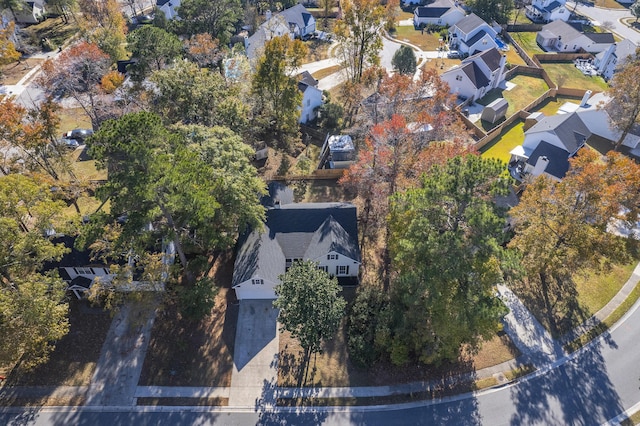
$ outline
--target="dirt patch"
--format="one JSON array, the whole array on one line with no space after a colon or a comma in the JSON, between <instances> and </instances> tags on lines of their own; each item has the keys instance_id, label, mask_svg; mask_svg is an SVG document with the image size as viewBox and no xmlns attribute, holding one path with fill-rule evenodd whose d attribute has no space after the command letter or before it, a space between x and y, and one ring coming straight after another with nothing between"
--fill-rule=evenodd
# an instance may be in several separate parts
<instances>
[{"instance_id":1,"label":"dirt patch","mask_svg":"<svg viewBox=\"0 0 640 426\"><path fill-rule=\"evenodd\" d=\"M199 398L179 397L155 398L145 397L143 398L137 398L137 405L140 406L228 406L228 398Z\"/></svg>"},{"instance_id":2,"label":"dirt patch","mask_svg":"<svg viewBox=\"0 0 640 426\"><path fill-rule=\"evenodd\" d=\"M220 289L210 315L199 321L190 321L180 315L175 302L168 301L159 313L152 330L150 343L141 374L140 385L145 386L153 385L160 386L203 386L226 387L230 385L233 366L233 351L238 311L234 290L230 289L234 258L230 251L218 256L213 263L211 274Z\"/></svg>"},{"instance_id":3,"label":"dirt patch","mask_svg":"<svg viewBox=\"0 0 640 426\"><path fill-rule=\"evenodd\" d=\"M105 339L111 323L111 317L110 313L99 308L91 307L87 301L81 301L73 298L69 305L70 332L58 342L47 363L41 365L30 371L23 370L17 365L8 376L5 384L12 386L78 386L89 385Z\"/></svg>"},{"instance_id":4,"label":"dirt patch","mask_svg":"<svg viewBox=\"0 0 640 426\"><path fill-rule=\"evenodd\" d=\"M59 397L48 397L19 398L14 398L4 399L0 405L4 407L30 407L53 406L80 406L84 405L86 400L85 396Z\"/></svg>"},{"instance_id":5,"label":"dirt patch","mask_svg":"<svg viewBox=\"0 0 640 426\"><path fill-rule=\"evenodd\" d=\"M14 85L18 83L29 71L44 61L43 59L27 58L28 59L23 59L19 62L17 62L0 67L1 82L5 85Z\"/></svg>"}]
</instances>

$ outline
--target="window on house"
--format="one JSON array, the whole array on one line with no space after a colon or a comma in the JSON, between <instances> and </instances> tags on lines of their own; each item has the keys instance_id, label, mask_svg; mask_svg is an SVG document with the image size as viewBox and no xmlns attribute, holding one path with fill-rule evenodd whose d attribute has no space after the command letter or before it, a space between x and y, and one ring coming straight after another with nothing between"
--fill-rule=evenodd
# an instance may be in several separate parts
<instances>
[{"instance_id":1,"label":"window on house","mask_svg":"<svg viewBox=\"0 0 640 426\"><path fill-rule=\"evenodd\" d=\"M310 99L307 99L307 106L310 106Z\"/></svg>"},{"instance_id":2,"label":"window on house","mask_svg":"<svg viewBox=\"0 0 640 426\"><path fill-rule=\"evenodd\" d=\"M318 270L319 269L323 271L328 273L328 266L318 266Z\"/></svg>"},{"instance_id":3,"label":"window on house","mask_svg":"<svg viewBox=\"0 0 640 426\"><path fill-rule=\"evenodd\" d=\"M251 281L253 285L262 285L264 284L264 280L262 279L252 279Z\"/></svg>"},{"instance_id":4,"label":"window on house","mask_svg":"<svg viewBox=\"0 0 640 426\"><path fill-rule=\"evenodd\" d=\"M328 254L327 257L328 260L336 260L338 259L338 255L336 254Z\"/></svg>"},{"instance_id":5,"label":"window on house","mask_svg":"<svg viewBox=\"0 0 640 426\"><path fill-rule=\"evenodd\" d=\"M341 265L337 266L337 274L335 275L347 275L349 272L349 266L347 265Z\"/></svg>"},{"instance_id":6,"label":"window on house","mask_svg":"<svg viewBox=\"0 0 640 426\"><path fill-rule=\"evenodd\" d=\"M462 80L462 76L461 75L457 75L456 78L457 81L461 81Z\"/></svg>"},{"instance_id":7,"label":"window on house","mask_svg":"<svg viewBox=\"0 0 640 426\"><path fill-rule=\"evenodd\" d=\"M94 271L90 268L78 267L79 268L74 268L75 273L79 275L94 275Z\"/></svg>"}]
</instances>

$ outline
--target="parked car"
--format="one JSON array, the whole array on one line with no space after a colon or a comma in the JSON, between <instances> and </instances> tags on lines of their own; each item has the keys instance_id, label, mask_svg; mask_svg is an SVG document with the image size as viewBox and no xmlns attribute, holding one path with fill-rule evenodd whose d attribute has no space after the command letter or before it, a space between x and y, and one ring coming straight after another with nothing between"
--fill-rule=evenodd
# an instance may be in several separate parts
<instances>
[{"instance_id":1,"label":"parked car","mask_svg":"<svg viewBox=\"0 0 640 426\"><path fill-rule=\"evenodd\" d=\"M461 58L461 55L459 51L455 50L452 50L448 52L447 57L451 59L457 59Z\"/></svg>"},{"instance_id":2,"label":"parked car","mask_svg":"<svg viewBox=\"0 0 640 426\"><path fill-rule=\"evenodd\" d=\"M80 143L75 139L71 139L64 137L63 137L58 140L57 140L55 144L60 147L65 147L70 149L74 149L80 146Z\"/></svg>"},{"instance_id":3,"label":"parked car","mask_svg":"<svg viewBox=\"0 0 640 426\"><path fill-rule=\"evenodd\" d=\"M63 134L63 138L72 139L76 140L82 143L87 138L93 135L93 133L94 133L92 129L85 129L77 128Z\"/></svg>"}]
</instances>

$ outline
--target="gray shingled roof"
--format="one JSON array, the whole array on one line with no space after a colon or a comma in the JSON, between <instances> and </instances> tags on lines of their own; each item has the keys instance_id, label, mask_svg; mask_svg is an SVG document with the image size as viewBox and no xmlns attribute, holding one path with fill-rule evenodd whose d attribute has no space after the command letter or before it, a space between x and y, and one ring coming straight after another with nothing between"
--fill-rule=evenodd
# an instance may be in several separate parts
<instances>
[{"instance_id":1,"label":"gray shingled roof","mask_svg":"<svg viewBox=\"0 0 640 426\"><path fill-rule=\"evenodd\" d=\"M491 71L496 71L500 68L500 64L502 59L502 55L495 47L485 51L479 52L465 59L463 62L470 62L475 60L480 59L484 62Z\"/></svg>"},{"instance_id":2,"label":"gray shingled roof","mask_svg":"<svg viewBox=\"0 0 640 426\"><path fill-rule=\"evenodd\" d=\"M615 50L615 54L618 59L622 60L626 60L628 56L634 56L637 48L637 47L633 42L627 39L624 39L616 44Z\"/></svg>"},{"instance_id":3,"label":"gray shingled roof","mask_svg":"<svg viewBox=\"0 0 640 426\"><path fill-rule=\"evenodd\" d=\"M546 7L546 11L551 12L563 6L563 4L557 1L555 1L551 3Z\"/></svg>"},{"instance_id":4,"label":"gray shingled roof","mask_svg":"<svg viewBox=\"0 0 640 426\"><path fill-rule=\"evenodd\" d=\"M445 7L438 7L420 6L416 8L416 15L419 17L429 18L433 18L440 17L446 13L451 8Z\"/></svg>"},{"instance_id":5,"label":"gray shingled roof","mask_svg":"<svg viewBox=\"0 0 640 426\"><path fill-rule=\"evenodd\" d=\"M472 82L476 88L485 87L489 82L488 76L486 76L475 62L471 62L466 64L461 67L462 70L468 77Z\"/></svg>"},{"instance_id":6,"label":"gray shingled roof","mask_svg":"<svg viewBox=\"0 0 640 426\"><path fill-rule=\"evenodd\" d=\"M615 40L612 33L585 33L586 36L595 43L603 44L608 43L612 44L616 41Z\"/></svg>"},{"instance_id":7,"label":"gray shingled roof","mask_svg":"<svg viewBox=\"0 0 640 426\"><path fill-rule=\"evenodd\" d=\"M572 40L576 39L581 36L580 32L569 24L561 20L557 20L549 23L543 26L541 31L546 31L552 34L556 37L561 37L562 42L566 43ZM546 38L550 38L548 37L545 35Z\"/></svg>"},{"instance_id":8,"label":"gray shingled roof","mask_svg":"<svg viewBox=\"0 0 640 426\"><path fill-rule=\"evenodd\" d=\"M560 179L562 179L566 174L569 168L569 153L565 150L557 147L544 141L541 141L531 154L527 162L534 167L539 157L546 157L549 161L545 172Z\"/></svg>"},{"instance_id":9,"label":"gray shingled roof","mask_svg":"<svg viewBox=\"0 0 640 426\"><path fill-rule=\"evenodd\" d=\"M462 33L468 34L478 27L487 23L482 19L473 13L468 15L455 24L454 27L457 27Z\"/></svg>"},{"instance_id":10,"label":"gray shingled roof","mask_svg":"<svg viewBox=\"0 0 640 426\"><path fill-rule=\"evenodd\" d=\"M299 26L297 27L303 28L309 25L309 22L312 16L306 9L303 5L297 4L290 8L286 9L279 13L279 15L283 16L289 24L295 24Z\"/></svg>"},{"instance_id":11,"label":"gray shingled roof","mask_svg":"<svg viewBox=\"0 0 640 426\"><path fill-rule=\"evenodd\" d=\"M559 114L546 117L527 130L526 134L541 132L547 132L555 134L564 145L566 150L571 154L575 153L585 142L592 134L576 112L568 114Z\"/></svg>"},{"instance_id":12,"label":"gray shingled roof","mask_svg":"<svg viewBox=\"0 0 640 426\"><path fill-rule=\"evenodd\" d=\"M317 81L308 71L304 71L298 75L298 81L307 84L308 86L317 87L318 83L318 79Z\"/></svg>"},{"instance_id":13,"label":"gray shingled roof","mask_svg":"<svg viewBox=\"0 0 640 426\"><path fill-rule=\"evenodd\" d=\"M277 280L278 276L285 272L286 259L315 259L332 251L338 252L359 262L360 256L357 238L357 219L355 206L349 203L299 203L286 205L266 211L266 223L263 231L254 230L239 241L232 284L236 285L255 276L270 280Z\"/></svg>"}]
</instances>

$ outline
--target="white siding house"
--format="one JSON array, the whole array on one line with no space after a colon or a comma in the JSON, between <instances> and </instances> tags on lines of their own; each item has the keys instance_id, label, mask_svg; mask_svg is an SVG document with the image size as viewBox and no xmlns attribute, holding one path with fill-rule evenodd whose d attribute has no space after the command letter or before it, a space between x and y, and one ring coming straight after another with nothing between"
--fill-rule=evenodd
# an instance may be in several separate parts
<instances>
[{"instance_id":1,"label":"white siding house","mask_svg":"<svg viewBox=\"0 0 640 426\"><path fill-rule=\"evenodd\" d=\"M607 49L597 54L595 59L594 64L599 74L606 79L611 79L616 71L626 63L628 58L635 55L637 47L634 43L627 39L625 39L619 42L611 44Z\"/></svg>"},{"instance_id":2,"label":"white siding house","mask_svg":"<svg viewBox=\"0 0 640 426\"><path fill-rule=\"evenodd\" d=\"M570 18L571 12L565 7L566 0L533 0L530 5L527 5L525 11L525 15L534 22L549 22L559 20L566 21Z\"/></svg>"},{"instance_id":3,"label":"white siding house","mask_svg":"<svg viewBox=\"0 0 640 426\"><path fill-rule=\"evenodd\" d=\"M178 18L177 10L181 4L181 0L157 0L156 7L157 5L158 10L162 11L167 19L170 20Z\"/></svg>"},{"instance_id":4,"label":"white siding house","mask_svg":"<svg viewBox=\"0 0 640 426\"><path fill-rule=\"evenodd\" d=\"M460 66L447 71L441 75L441 79L449 85L450 92L464 98L469 98L475 101L483 96L489 91L498 87L504 80L506 59L496 48L478 53L463 60Z\"/></svg>"},{"instance_id":5,"label":"white siding house","mask_svg":"<svg viewBox=\"0 0 640 426\"><path fill-rule=\"evenodd\" d=\"M536 38L537 43L546 51L556 51L566 53L576 52L582 49L587 52L592 53L597 53L607 50L615 41L612 33L582 33L569 24L563 21L554 21L542 27L542 30L537 33Z\"/></svg>"},{"instance_id":6,"label":"white siding house","mask_svg":"<svg viewBox=\"0 0 640 426\"><path fill-rule=\"evenodd\" d=\"M303 96L301 108L300 107L301 113L299 120L300 123L306 123L314 120L317 116L317 110L322 104L322 91L317 88L318 81L313 78L309 72L305 71L298 76L299 81L298 84L298 89L302 92Z\"/></svg>"},{"instance_id":7,"label":"white siding house","mask_svg":"<svg viewBox=\"0 0 640 426\"><path fill-rule=\"evenodd\" d=\"M465 11L457 4L450 0L440 0L424 6L418 6L414 11L413 23L416 28L420 27L422 25L429 25L429 24L449 27L455 24L465 17Z\"/></svg>"},{"instance_id":8,"label":"white siding house","mask_svg":"<svg viewBox=\"0 0 640 426\"><path fill-rule=\"evenodd\" d=\"M459 51L466 54L472 55L480 51L484 51L499 47L495 41L497 35L497 31L478 16L472 13L459 21L449 29L449 45L450 49Z\"/></svg>"}]
</instances>

